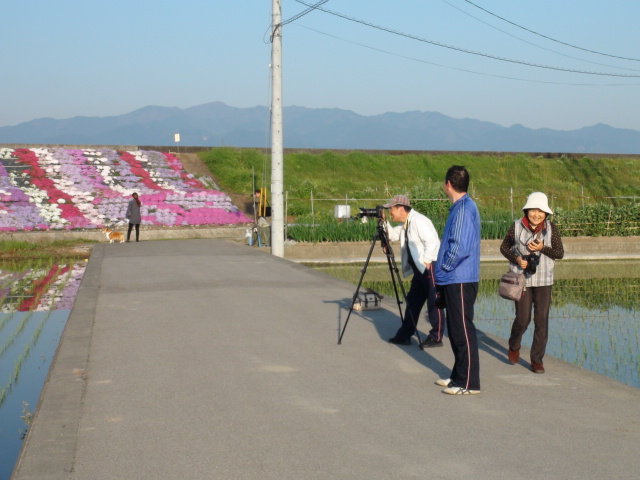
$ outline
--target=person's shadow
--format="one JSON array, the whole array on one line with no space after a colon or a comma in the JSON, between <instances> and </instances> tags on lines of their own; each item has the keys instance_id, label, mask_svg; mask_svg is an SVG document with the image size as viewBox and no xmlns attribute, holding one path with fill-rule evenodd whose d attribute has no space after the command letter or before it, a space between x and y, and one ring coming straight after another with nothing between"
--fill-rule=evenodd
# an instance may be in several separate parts
<instances>
[{"instance_id":1,"label":"person's shadow","mask_svg":"<svg viewBox=\"0 0 640 480\"><path fill-rule=\"evenodd\" d=\"M381 342L387 345L403 349L407 355L420 364L433 371L440 378L447 378L452 369L446 366L427 351L420 348L416 335L412 336L412 346L397 346L386 342L389 338L393 337L401 323L401 318L398 311L393 311L389 302L382 302L382 308L375 310L357 310L353 309L349 315L353 299L346 298L333 301L325 301L325 303L333 303L338 306L337 319L337 332L339 344L345 340L347 328L355 318L369 322L377 330ZM427 335L418 331L420 341L424 341Z\"/></svg>"},{"instance_id":2,"label":"person's shadow","mask_svg":"<svg viewBox=\"0 0 640 480\"><path fill-rule=\"evenodd\" d=\"M480 350L484 351L501 362L507 364L511 364L508 358L508 346L506 347L477 328L478 346Z\"/></svg>"}]
</instances>

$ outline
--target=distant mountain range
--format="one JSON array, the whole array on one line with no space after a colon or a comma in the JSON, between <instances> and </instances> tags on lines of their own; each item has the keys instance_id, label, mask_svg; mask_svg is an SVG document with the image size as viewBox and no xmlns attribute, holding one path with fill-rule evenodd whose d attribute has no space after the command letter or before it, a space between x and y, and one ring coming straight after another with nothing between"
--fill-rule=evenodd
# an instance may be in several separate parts
<instances>
[{"instance_id":1,"label":"distant mountain range","mask_svg":"<svg viewBox=\"0 0 640 480\"><path fill-rule=\"evenodd\" d=\"M424 112L416 111L364 116L342 109L315 109L293 106L283 108L284 148L398 150L474 151L640 154L640 131L616 128L601 124L570 131L546 129L530 129L520 125L505 127L493 123L470 119L455 119L436 112ZM105 117L77 117L61 120L47 118L37 119L14 126L0 127L0 143L11 144L114 145L142 145L165 146L174 145L174 134L180 133L180 146L207 146L270 147L270 120L268 107L235 108L217 101L184 109L172 107L148 106L124 115Z\"/></svg>"}]
</instances>

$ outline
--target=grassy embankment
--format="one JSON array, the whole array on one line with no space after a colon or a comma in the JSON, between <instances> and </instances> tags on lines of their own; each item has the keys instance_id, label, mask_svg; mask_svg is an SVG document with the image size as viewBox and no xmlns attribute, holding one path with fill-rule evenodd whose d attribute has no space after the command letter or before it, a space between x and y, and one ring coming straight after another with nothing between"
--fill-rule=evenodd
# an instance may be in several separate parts
<instances>
[{"instance_id":1,"label":"grassy embankment","mask_svg":"<svg viewBox=\"0 0 640 480\"><path fill-rule=\"evenodd\" d=\"M361 240L371 238L372 225L363 226L357 222L337 222L333 218L335 204L350 204L353 216L360 207L371 208L395 194L409 194L417 210L428 215L441 232L449 207L442 190L442 182L446 171L452 164L465 165L471 174L470 193L476 201L483 216L483 238L501 238L514 217L519 216L528 194L534 191L542 191L547 194L556 213L554 220L565 235L640 235L640 157L597 158L566 156L547 158L521 154L499 156L487 154L401 154L397 155L326 151L321 153L296 153L284 155L284 184L288 219L301 224L321 224L316 228L298 226L289 230L289 236L301 240ZM270 186L270 157L266 153L250 149L218 148L200 155L224 191L250 194L253 187L252 171L256 171L256 187Z\"/></svg>"}]
</instances>

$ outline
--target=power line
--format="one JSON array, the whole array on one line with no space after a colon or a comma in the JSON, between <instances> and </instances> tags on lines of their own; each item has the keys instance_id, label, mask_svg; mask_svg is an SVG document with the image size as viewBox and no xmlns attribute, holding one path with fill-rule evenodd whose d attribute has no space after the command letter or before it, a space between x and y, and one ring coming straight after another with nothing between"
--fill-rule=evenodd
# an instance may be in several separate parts
<instances>
[{"instance_id":1,"label":"power line","mask_svg":"<svg viewBox=\"0 0 640 480\"><path fill-rule=\"evenodd\" d=\"M302 28L348 43L364 48L389 55L408 60L439 67L457 71L490 77L511 80L533 83L549 84L556 85L581 86L592 86L596 87L601 86L607 87L624 86L636 86L640 84L635 83L607 84L582 83L570 82L559 82L540 80L536 80L500 75L476 71L462 68L454 67L400 54L350 40L309 27L298 24L296 26Z\"/></svg>"},{"instance_id":2,"label":"power line","mask_svg":"<svg viewBox=\"0 0 640 480\"><path fill-rule=\"evenodd\" d=\"M316 9L321 5L328 2L330 0L320 0L315 4L311 6L305 10L290 18L282 22L281 25L283 26L296 20Z\"/></svg>"},{"instance_id":3,"label":"power line","mask_svg":"<svg viewBox=\"0 0 640 480\"><path fill-rule=\"evenodd\" d=\"M352 22L357 23L376 29L414 40L452 50L505 62L538 68L589 75L630 78L640 78L640 75L636 75L604 72L596 72L572 69L538 64L494 55L445 44L388 28L384 27L320 7L314 7L318 10ZM297 2L310 7L312 6L302 0L294 0Z\"/></svg>"},{"instance_id":4,"label":"power line","mask_svg":"<svg viewBox=\"0 0 640 480\"><path fill-rule=\"evenodd\" d=\"M440 0L444 3L464 14L483 24L504 34L537 48L569 58L580 61L592 64L630 71L640 71L640 70L599 63L576 57L556 51L531 42L505 31L478 18L465 11L446 0Z\"/></svg>"},{"instance_id":5,"label":"power line","mask_svg":"<svg viewBox=\"0 0 640 480\"><path fill-rule=\"evenodd\" d=\"M614 55L584 48L558 40L539 33L515 23L508 20L487 10L468 0L462 0L467 3L503 21L528 32L554 42L573 48L587 52L603 56L632 61L640 62L640 59Z\"/></svg>"},{"instance_id":6,"label":"power line","mask_svg":"<svg viewBox=\"0 0 640 480\"><path fill-rule=\"evenodd\" d=\"M265 39L267 34L269 34L269 41L264 43L273 43L273 38L278 29L289 23L291 23L309 13L314 10L319 6L323 4L328 2L330 0L319 0L316 4L311 6L303 11L288 19L275 26L270 26L268 30L265 34Z\"/></svg>"}]
</instances>

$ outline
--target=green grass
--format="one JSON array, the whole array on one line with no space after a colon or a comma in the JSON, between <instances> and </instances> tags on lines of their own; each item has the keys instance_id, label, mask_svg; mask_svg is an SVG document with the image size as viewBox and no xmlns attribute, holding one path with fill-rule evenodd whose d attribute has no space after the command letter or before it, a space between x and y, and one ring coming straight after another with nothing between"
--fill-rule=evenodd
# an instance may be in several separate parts
<instances>
[{"instance_id":1,"label":"green grass","mask_svg":"<svg viewBox=\"0 0 640 480\"><path fill-rule=\"evenodd\" d=\"M442 190L442 183L447 169L454 164L467 166L471 177L470 194L477 201L484 223L494 224L486 227L488 238L501 238L512 218L519 216L528 195L534 191L543 191L549 196L551 207L559 212L555 221L565 224L569 235L637 235L640 218L640 157L623 156L599 158L564 156L549 158L524 154L500 155L464 153L458 154L411 153L394 155L359 152L324 151L319 153L291 153L284 156L284 187L288 217L305 224L331 223L335 205L349 203L354 216L359 207L371 208L396 194L407 194L412 200L416 209L433 219L436 228L445 221L450 206ZM224 147L199 154L223 189L228 192L249 194L253 187L252 168L256 173L256 187L270 186L271 159L268 153L252 149L236 149ZM593 218L596 223L608 222L607 228L588 226ZM626 225L621 231L611 221ZM636 222L632 231L628 230L629 222Z\"/></svg>"},{"instance_id":2,"label":"green grass","mask_svg":"<svg viewBox=\"0 0 640 480\"><path fill-rule=\"evenodd\" d=\"M88 254L74 251L74 247L90 245L96 243L90 240L81 239L79 240L56 240L52 242L40 243L26 241L8 240L0 240L0 265L1 269L16 270L21 268L21 262L37 261L41 261L50 263L57 259L64 258L68 259L73 258L85 258ZM16 262L19 266L15 266Z\"/></svg>"},{"instance_id":3,"label":"green grass","mask_svg":"<svg viewBox=\"0 0 640 480\"><path fill-rule=\"evenodd\" d=\"M552 302L555 307L559 307L571 304L582 306L586 308L604 311L616 307L637 311L640 307L640 297L637 290L640 285L640 278L631 277L627 278L608 278L555 279ZM386 265L378 265L369 269L363 280L362 288L370 288L380 293L393 298L395 294L388 269ZM346 281L356 284L361 276L361 269L353 265L309 265L310 267ZM496 298L498 302L507 302L497 297L497 292L500 280L482 278L479 285L479 295L484 295ZM410 281L403 279L403 284L407 293L410 286ZM584 270L597 268L597 266L587 265Z\"/></svg>"},{"instance_id":4,"label":"green grass","mask_svg":"<svg viewBox=\"0 0 640 480\"><path fill-rule=\"evenodd\" d=\"M284 190L289 192L290 196L307 198L312 189L316 198L341 198L347 195L354 198L387 198L388 194L408 193L417 186L431 193L440 193L442 181L448 167L454 164L465 165L471 174L471 192L481 199L508 198L513 187L515 196L524 199L530 192L539 190L559 199L573 197L580 201L582 196L593 198L640 195L640 177L639 158L621 157L592 159L586 156L579 159L572 157L544 158L523 154L502 156L474 154L409 154L397 155L326 151L321 153L295 153L284 155ZM200 155L224 189L239 193L252 191L252 166L259 182L265 168L270 174L270 156L266 153L251 149L218 148Z\"/></svg>"},{"instance_id":5,"label":"green grass","mask_svg":"<svg viewBox=\"0 0 640 480\"><path fill-rule=\"evenodd\" d=\"M39 246L38 244L24 241L6 240L2 240L0 243L0 250L4 252L32 252L38 250Z\"/></svg>"}]
</instances>

